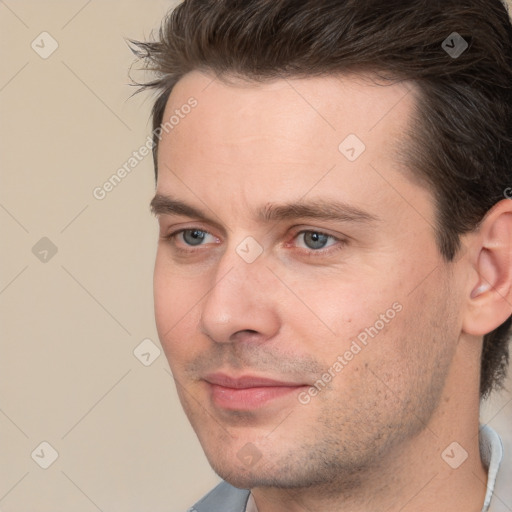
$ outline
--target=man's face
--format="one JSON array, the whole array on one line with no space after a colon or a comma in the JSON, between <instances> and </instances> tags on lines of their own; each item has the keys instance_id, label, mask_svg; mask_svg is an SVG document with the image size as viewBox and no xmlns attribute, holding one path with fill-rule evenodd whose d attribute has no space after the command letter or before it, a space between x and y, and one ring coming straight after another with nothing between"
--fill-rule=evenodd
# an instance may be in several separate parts
<instances>
[{"instance_id":1,"label":"man's face","mask_svg":"<svg viewBox=\"0 0 512 512\"><path fill-rule=\"evenodd\" d=\"M434 238L435 212L431 194L408 176L392 151L396 142L404 139L415 98L413 85L379 86L352 76L281 80L261 84L225 83L195 71L184 77L173 90L164 115L164 123L193 96L198 105L164 136L159 149L157 194L190 206L196 213L162 200L158 206L160 231L154 282L157 327L184 409L214 470L236 486L250 488L267 485L293 487L332 482L377 467L428 424L439 402L460 332L461 319L460 282L454 269L441 258Z\"/></svg>"}]
</instances>

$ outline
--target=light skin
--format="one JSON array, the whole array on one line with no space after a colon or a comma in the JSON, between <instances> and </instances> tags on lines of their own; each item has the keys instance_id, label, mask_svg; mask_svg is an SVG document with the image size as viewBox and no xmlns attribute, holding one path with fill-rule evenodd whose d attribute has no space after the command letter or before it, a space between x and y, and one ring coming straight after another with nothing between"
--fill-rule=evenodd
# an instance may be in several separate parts
<instances>
[{"instance_id":1,"label":"light skin","mask_svg":"<svg viewBox=\"0 0 512 512\"><path fill-rule=\"evenodd\" d=\"M169 98L164 120L194 95L199 105L161 140L158 156L157 202L153 203L161 227L154 274L155 313L159 336L171 368L182 405L215 472L235 486L251 489L259 512L304 511L481 511L487 478L478 450L479 374L482 336L501 324L512 313L511 266L512 200L500 201L474 233L463 236L461 255L450 263L441 256L435 242L435 213L432 195L399 164L392 144L404 135L417 92L412 84L379 85L355 76L285 79L257 84L232 80L229 84L196 70L180 80ZM233 379L248 376L271 379L287 385L267 388L238 391L210 380L220 373ZM373 326L378 332L338 371L331 370L338 357L345 354L360 333ZM338 147L348 134L356 134L367 148L355 161L349 161ZM469 454L466 460L455 470L442 458L442 453L454 440ZM330 369L332 379L305 404L298 400ZM383 327L375 322L394 307L394 315ZM334 207L337 215L318 215Z\"/></svg>"}]
</instances>

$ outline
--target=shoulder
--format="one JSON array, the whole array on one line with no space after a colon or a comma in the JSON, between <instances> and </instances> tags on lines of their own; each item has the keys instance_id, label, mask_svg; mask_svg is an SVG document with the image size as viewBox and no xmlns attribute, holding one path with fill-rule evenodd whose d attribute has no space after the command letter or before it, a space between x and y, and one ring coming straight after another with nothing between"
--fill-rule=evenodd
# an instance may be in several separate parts
<instances>
[{"instance_id":1,"label":"shoulder","mask_svg":"<svg viewBox=\"0 0 512 512\"><path fill-rule=\"evenodd\" d=\"M238 489L223 481L207 494L192 507L190 508L188 512L244 512L250 494L249 490Z\"/></svg>"}]
</instances>

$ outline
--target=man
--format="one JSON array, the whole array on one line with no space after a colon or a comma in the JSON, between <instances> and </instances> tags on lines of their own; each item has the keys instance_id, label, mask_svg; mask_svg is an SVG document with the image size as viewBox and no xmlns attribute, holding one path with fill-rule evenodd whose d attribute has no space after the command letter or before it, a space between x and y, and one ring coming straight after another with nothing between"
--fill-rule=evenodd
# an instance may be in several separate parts
<instances>
[{"instance_id":1,"label":"man","mask_svg":"<svg viewBox=\"0 0 512 512\"><path fill-rule=\"evenodd\" d=\"M153 110L156 195L151 205L160 225L154 284L157 329L177 385L180 400L210 463L225 481L190 509L199 512L364 511L467 512L512 510L511 448L491 428L479 424L479 401L500 386L506 372L512 309L512 201L505 196L512 184L512 26L501 0L243 0L185 0L166 18L157 41L136 44L138 53L159 76L146 86L160 91Z\"/></svg>"}]
</instances>

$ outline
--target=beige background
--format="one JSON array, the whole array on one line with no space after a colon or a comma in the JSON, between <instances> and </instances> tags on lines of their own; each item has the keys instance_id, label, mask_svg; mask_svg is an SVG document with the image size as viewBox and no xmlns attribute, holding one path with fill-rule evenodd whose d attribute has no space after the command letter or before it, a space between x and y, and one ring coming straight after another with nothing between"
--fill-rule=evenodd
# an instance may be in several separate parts
<instances>
[{"instance_id":1,"label":"beige background","mask_svg":"<svg viewBox=\"0 0 512 512\"><path fill-rule=\"evenodd\" d=\"M152 268L156 243L156 222L149 213L148 204L153 194L153 169L149 155L103 200L93 198L93 189L103 184L143 144L150 132L148 94L129 99L127 70L134 58L122 38L146 38L173 2L158 0L65 0L55 1L0 0L1 67L0 72L0 221L3 237L0 266L0 319L2 324L0 370L0 512L184 511L219 480L208 465L193 432L181 410L163 353L146 367L132 351L146 338L159 347L152 311ZM486 405L483 418L503 432L512 425L512 394L502 393ZM45 246L41 246L37 258L31 248L45 236L57 247L57 253L43 261ZM48 36L38 36L46 30L58 43L58 49L45 60L31 48L32 40L41 53L51 48ZM47 470L38 466L50 457L49 449L38 446L46 440L60 455Z\"/></svg>"}]
</instances>

